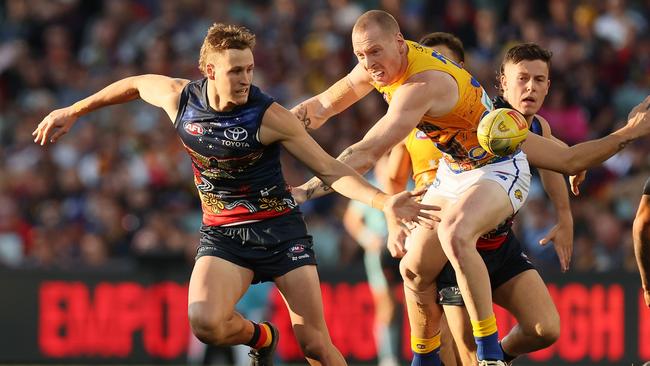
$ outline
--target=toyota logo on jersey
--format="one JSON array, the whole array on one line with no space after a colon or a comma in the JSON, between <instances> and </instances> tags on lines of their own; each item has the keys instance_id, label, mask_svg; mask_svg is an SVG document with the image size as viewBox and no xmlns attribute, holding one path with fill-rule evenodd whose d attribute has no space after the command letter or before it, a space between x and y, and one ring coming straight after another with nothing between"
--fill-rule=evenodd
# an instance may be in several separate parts
<instances>
[{"instance_id":1,"label":"toyota logo on jersey","mask_svg":"<svg viewBox=\"0 0 650 366\"><path fill-rule=\"evenodd\" d=\"M224 132L224 136L228 139L232 141L240 141L244 140L248 137L248 133L247 130L241 127L229 127L231 128L227 128Z\"/></svg>"}]
</instances>

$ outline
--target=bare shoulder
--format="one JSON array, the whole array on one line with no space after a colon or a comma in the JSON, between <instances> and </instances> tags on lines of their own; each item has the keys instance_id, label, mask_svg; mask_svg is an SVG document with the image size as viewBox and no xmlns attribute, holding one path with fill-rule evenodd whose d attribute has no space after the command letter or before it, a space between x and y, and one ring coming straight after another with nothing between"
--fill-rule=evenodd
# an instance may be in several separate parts
<instances>
[{"instance_id":1,"label":"bare shoulder","mask_svg":"<svg viewBox=\"0 0 650 366\"><path fill-rule=\"evenodd\" d=\"M549 129L550 131L550 125L548 121L542 116L538 114L536 114L533 116L539 120L542 127L545 127Z\"/></svg>"},{"instance_id":2,"label":"bare shoulder","mask_svg":"<svg viewBox=\"0 0 650 366\"><path fill-rule=\"evenodd\" d=\"M260 128L259 138L261 143L265 145L284 140L291 136L305 134L307 134L299 120L288 110L274 101L267 109L264 114Z\"/></svg>"},{"instance_id":3,"label":"bare shoulder","mask_svg":"<svg viewBox=\"0 0 650 366\"><path fill-rule=\"evenodd\" d=\"M291 112L276 102L273 102L267 109L264 114L263 119L263 123L268 124L266 123L274 124L278 123L288 116L294 116ZM290 125L290 122L285 124Z\"/></svg>"},{"instance_id":4,"label":"bare shoulder","mask_svg":"<svg viewBox=\"0 0 650 366\"><path fill-rule=\"evenodd\" d=\"M542 133L544 137L551 137L552 135L552 131L549 123L545 118L538 114L535 114L534 118L537 118L540 124L542 129Z\"/></svg>"},{"instance_id":5,"label":"bare shoulder","mask_svg":"<svg viewBox=\"0 0 650 366\"><path fill-rule=\"evenodd\" d=\"M179 78L170 78L171 80L171 86L173 90L178 92L180 93L183 89L190 81L191 80Z\"/></svg>"},{"instance_id":6,"label":"bare shoulder","mask_svg":"<svg viewBox=\"0 0 650 366\"><path fill-rule=\"evenodd\" d=\"M139 87L146 87L154 89L157 89L158 92L168 92L175 91L180 92L190 81L190 80L179 78L173 78L168 76L156 74L146 74L141 76L137 77L136 81Z\"/></svg>"}]
</instances>

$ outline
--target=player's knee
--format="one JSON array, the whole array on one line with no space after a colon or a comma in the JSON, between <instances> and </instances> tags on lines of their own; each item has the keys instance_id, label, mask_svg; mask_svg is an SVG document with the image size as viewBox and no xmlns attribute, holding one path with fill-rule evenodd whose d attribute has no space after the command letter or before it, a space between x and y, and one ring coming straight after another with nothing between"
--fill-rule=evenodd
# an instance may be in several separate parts
<instances>
[{"instance_id":1,"label":"player's knee","mask_svg":"<svg viewBox=\"0 0 650 366\"><path fill-rule=\"evenodd\" d=\"M536 335L540 342L543 347L547 347L551 345L557 341L560 336L560 327L549 327L537 329Z\"/></svg>"},{"instance_id":2,"label":"player's knee","mask_svg":"<svg viewBox=\"0 0 650 366\"><path fill-rule=\"evenodd\" d=\"M222 344L228 335L227 328L227 320L225 316L216 312L210 312L200 305L190 305L188 311L189 321L192 332L200 341L207 344L216 345Z\"/></svg>"},{"instance_id":3,"label":"player's knee","mask_svg":"<svg viewBox=\"0 0 650 366\"><path fill-rule=\"evenodd\" d=\"M526 332L536 337L542 349L553 344L559 339L560 333L560 324L559 319L551 319L543 321L537 323Z\"/></svg>"},{"instance_id":4,"label":"player's knee","mask_svg":"<svg viewBox=\"0 0 650 366\"><path fill-rule=\"evenodd\" d=\"M560 328L559 324L548 324L538 327L537 331L537 335L544 347L547 347L555 343L559 339L560 333Z\"/></svg>"},{"instance_id":5,"label":"player's knee","mask_svg":"<svg viewBox=\"0 0 650 366\"><path fill-rule=\"evenodd\" d=\"M326 341L326 336L316 331L314 331L307 335L299 338L298 341L299 345L305 356L305 357L316 360L322 363L327 357L330 347L334 347L330 343Z\"/></svg>"},{"instance_id":6,"label":"player's knee","mask_svg":"<svg viewBox=\"0 0 650 366\"><path fill-rule=\"evenodd\" d=\"M400 272L406 288L416 291L423 291L432 286L433 284L433 279L423 275L424 271L420 268L404 261L400 262Z\"/></svg>"}]
</instances>

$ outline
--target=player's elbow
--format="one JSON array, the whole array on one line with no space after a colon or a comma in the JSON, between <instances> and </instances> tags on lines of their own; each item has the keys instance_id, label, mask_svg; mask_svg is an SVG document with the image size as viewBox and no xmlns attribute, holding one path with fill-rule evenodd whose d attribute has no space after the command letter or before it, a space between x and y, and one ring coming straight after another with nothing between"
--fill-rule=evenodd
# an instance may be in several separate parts
<instances>
[{"instance_id":1,"label":"player's elbow","mask_svg":"<svg viewBox=\"0 0 650 366\"><path fill-rule=\"evenodd\" d=\"M380 146L375 144L362 141L349 147L341 153L339 160L340 160L348 164L358 172L362 174L368 171L375 166L375 165L381 158L386 151Z\"/></svg>"},{"instance_id":2,"label":"player's elbow","mask_svg":"<svg viewBox=\"0 0 650 366\"><path fill-rule=\"evenodd\" d=\"M568 162L568 164L564 170L559 172L561 173L568 176L576 175L582 171L585 170L579 166L579 165Z\"/></svg>"},{"instance_id":3,"label":"player's elbow","mask_svg":"<svg viewBox=\"0 0 650 366\"><path fill-rule=\"evenodd\" d=\"M569 153L564 156L559 165L559 169L553 169L558 172L568 176L576 175L587 168L584 163L580 161L578 157L573 156L574 154Z\"/></svg>"}]
</instances>

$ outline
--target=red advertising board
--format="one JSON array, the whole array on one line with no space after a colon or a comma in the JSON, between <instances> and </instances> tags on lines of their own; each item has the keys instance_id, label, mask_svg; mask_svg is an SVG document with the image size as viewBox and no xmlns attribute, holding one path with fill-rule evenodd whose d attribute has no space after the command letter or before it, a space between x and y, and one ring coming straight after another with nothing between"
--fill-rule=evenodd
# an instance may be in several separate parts
<instances>
[{"instance_id":1,"label":"red advertising board","mask_svg":"<svg viewBox=\"0 0 650 366\"><path fill-rule=\"evenodd\" d=\"M102 273L72 273L13 271L0 273L0 289L4 299L0 304L0 363L12 362L16 363L63 362L103 363L114 361L122 363L176 363L185 361L190 337L187 315L187 272L154 276L147 272L110 274ZM578 276L570 274L548 279L548 287L561 317L561 336L553 346L530 355L518 364L589 365L606 365L639 364L650 359L650 311L643 302L637 276L632 274ZM325 315L332 339L346 359L353 363L372 363L377 357L372 335L374 310L369 288L359 270L322 272L322 290ZM283 336L278 348L278 356L287 362L301 361L302 354L292 334L289 316L281 296L275 290L270 293L270 320L277 324ZM503 336L517 322L504 310L495 306L500 332ZM402 336L402 356L406 361L410 356L408 337ZM408 323L403 315L403 335L408 335Z\"/></svg>"}]
</instances>

